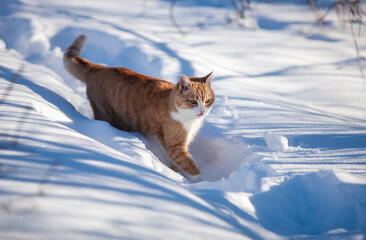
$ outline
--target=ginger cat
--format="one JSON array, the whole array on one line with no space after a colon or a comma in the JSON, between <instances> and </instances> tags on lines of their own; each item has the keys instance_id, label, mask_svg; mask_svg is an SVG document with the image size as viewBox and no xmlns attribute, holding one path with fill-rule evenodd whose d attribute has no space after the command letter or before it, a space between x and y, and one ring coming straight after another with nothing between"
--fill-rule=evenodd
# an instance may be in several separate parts
<instances>
[{"instance_id":1,"label":"ginger cat","mask_svg":"<svg viewBox=\"0 0 366 240\"><path fill-rule=\"evenodd\" d=\"M191 155L188 151L188 146L195 136L202 124L203 119L210 111L215 99L215 95L210 86L212 72L203 78L182 76L178 83L174 85L164 80L144 75L125 68L107 67L95 64L81 57L80 53L86 38L84 35L79 35L65 51L63 60L65 68L75 77L87 85L87 95L94 113L95 119L109 122L112 126L125 131L137 131L147 137L152 137L158 140L169 157L172 169L183 174L189 180L193 182L202 180L202 176Z\"/></svg>"}]
</instances>

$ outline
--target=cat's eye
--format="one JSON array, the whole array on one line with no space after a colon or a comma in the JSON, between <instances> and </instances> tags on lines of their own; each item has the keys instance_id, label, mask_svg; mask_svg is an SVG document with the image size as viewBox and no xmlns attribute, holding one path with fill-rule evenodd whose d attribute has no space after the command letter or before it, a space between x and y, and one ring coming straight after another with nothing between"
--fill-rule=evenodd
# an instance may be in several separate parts
<instances>
[{"instance_id":1,"label":"cat's eye","mask_svg":"<svg viewBox=\"0 0 366 240\"><path fill-rule=\"evenodd\" d=\"M204 102L207 104L209 104L211 101L211 99L208 99Z\"/></svg>"},{"instance_id":2,"label":"cat's eye","mask_svg":"<svg viewBox=\"0 0 366 240\"><path fill-rule=\"evenodd\" d=\"M197 100L189 100L190 104L193 105L197 105L198 104Z\"/></svg>"}]
</instances>

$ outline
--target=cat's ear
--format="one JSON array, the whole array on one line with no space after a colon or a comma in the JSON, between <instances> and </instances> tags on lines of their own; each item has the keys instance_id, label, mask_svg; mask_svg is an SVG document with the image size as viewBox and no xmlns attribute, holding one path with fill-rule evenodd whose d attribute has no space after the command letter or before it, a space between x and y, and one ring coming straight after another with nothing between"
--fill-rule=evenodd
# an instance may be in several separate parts
<instances>
[{"instance_id":1,"label":"cat's ear","mask_svg":"<svg viewBox=\"0 0 366 240\"><path fill-rule=\"evenodd\" d=\"M211 79L213 72L213 71L204 77L203 78L203 82L208 85L210 86L211 84Z\"/></svg>"},{"instance_id":2,"label":"cat's ear","mask_svg":"<svg viewBox=\"0 0 366 240\"><path fill-rule=\"evenodd\" d=\"M183 93L191 88L191 82L189 78L183 74L182 74L178 84L179 88L179 91L180 89L181 93Z\"/></svg>"}]
</instances>

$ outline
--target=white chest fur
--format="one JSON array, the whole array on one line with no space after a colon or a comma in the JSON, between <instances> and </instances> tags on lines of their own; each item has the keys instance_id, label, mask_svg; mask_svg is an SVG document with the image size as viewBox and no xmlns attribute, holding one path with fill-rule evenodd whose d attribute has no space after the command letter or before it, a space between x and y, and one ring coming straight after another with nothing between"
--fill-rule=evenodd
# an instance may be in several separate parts
<instances>
[{"instance_id":1,"label":"white chest fur","mask_svg":"<svg viewBox=\"0 0 366 240\"><path fill-rule=\"evenodd\" d=\"M170 114L173 119L181 123L186 131L187 131L187 145L191 142L201 126L203 121L203 117L198 117L196 113L190 109L188 109L178 108L178 112L171 112Z\"/></svg>"}]
</instances>

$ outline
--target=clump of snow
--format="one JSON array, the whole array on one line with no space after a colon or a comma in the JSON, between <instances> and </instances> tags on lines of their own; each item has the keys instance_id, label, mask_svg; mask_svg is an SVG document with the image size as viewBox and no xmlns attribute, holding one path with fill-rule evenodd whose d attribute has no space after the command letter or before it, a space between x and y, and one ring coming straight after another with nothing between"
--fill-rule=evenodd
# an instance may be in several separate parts
<instances>
[{"instance_id":1,"label":"clump of snow","mask_svg":"<svg viewBox=\"0 0 366 240\"><path fill-rule=\"evenodd\" d=\"M239 168L235 170L230 174L228 178L223 178L219 181L210 182L206 181L193 184L189 186L192 189L208 189L225 191L232 192L246 192L253 193L260 192L262 187L262 181L266 178L275 176L275 171L268 165L261 162L255 162L257 163L246 164ZM261 159L257 155L257 160Z\"/></svg>"},{"instance_id":2,"label":"clump of snow","mask_svg":"<svg viewBox=\"0 0 366 240\"><path fill-rule=\"evenodd\" d=\"M5 50L6 48L6 44L1 38L0 41L0 48L1 50Z\"/></svg>"},{"instance_id":3,"label":"clump of snow","mask_svg":"<svg viewBox=\"0 0 366 240\"><path fill-rule=\"evenodd\" d=\"M270 151L274 151L281 152L286 151L288 148L288 139L285 137L280 135L274 134L270 131L269 130L264 133L265 144L266 142L267 147Z\"/></svg>"},{"instance_id":4,"label":"clump of snow","mask_svg":"<svg viewBox=\"0 0 366 240\"><path fill-rule=\"evenodd\" d=\"M201 170L203 175L203 179L207 181L215 181L220 180L223 178L227 178L233 170L237 169L246 164L252 163L255 158L249 146L237 140L229 140L217 138L209 138L201 136L197 136L191 145L190 149L193 156L198 165Z\"/></svg>"}]
</instances>

